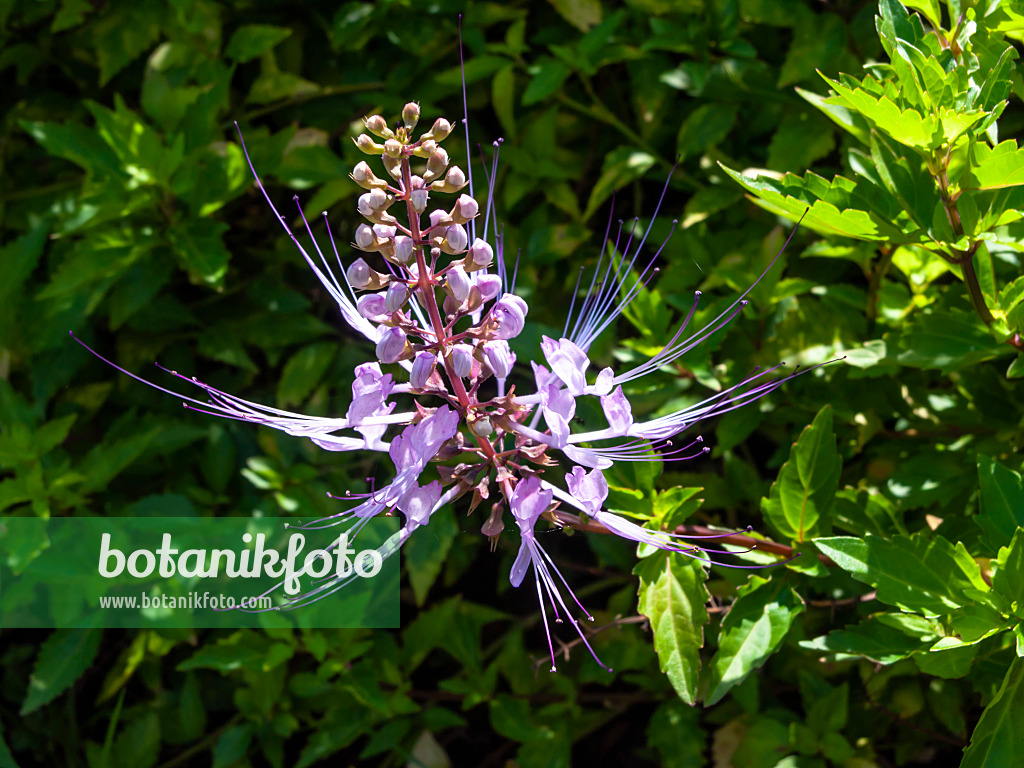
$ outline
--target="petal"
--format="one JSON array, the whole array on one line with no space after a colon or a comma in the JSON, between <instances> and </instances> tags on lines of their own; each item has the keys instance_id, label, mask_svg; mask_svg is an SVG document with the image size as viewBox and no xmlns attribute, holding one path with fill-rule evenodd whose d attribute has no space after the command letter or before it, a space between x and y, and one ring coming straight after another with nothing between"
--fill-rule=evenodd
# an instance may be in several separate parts
<instances>
[{"instance_id":1,"label":"petal","mask_svg":"<svg viewBox=\"0 0 1024 768\"><path fill-rule=\"evenodd\" d=\"M510 581L513 587L517 588L521 585L532 559L530 551L528 539L524 538L522 542L516 559L512 567L510 574Z\"/></svg>"}]
</instances>

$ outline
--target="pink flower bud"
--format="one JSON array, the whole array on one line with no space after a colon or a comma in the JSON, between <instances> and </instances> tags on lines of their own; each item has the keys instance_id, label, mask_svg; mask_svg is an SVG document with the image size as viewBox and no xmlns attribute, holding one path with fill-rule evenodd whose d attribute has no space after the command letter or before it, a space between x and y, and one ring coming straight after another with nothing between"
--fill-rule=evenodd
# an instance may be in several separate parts
<instances>
[{"instance_id":1,"label":"pink flower bud","mask_svg":"<svg viewBox=\"0 0 1024 768\"><path fill-rule=\"evenodd\" d=\"M468 235L465 228L461 225L457 224L453 224L447 228L445 236L445 244L448 246L442 249L447 252L453 254L464 252L468 243Z\"/></svg>"},{"instance_id":2,"label":"pink flower bud","mask_svg":"<svg viewBox=\"0 0 1024 768\"><path fill-rule=\"evenodd\" d=\"M371 320L377 320L382 319L386 316L385 301L384 295L380 294L366 294L359 297L357 301L357 310L360 315Z\"/></svg>"},{"instance_id":3,"label":"pink flower bud","mask_svg":"<svg viewBox=\"0 0 1024 768\"><path fill-rule=\"evenodd\" d=\"M389 314L399 311L408 299L409 291L405 283L394 280L390 284L385 295L385 310Z\"/></svg>"},{"instance_id":4,"label":"pink flower bud","mask_svg":"<svg viewBox=\"0 0 1024 768\"><path fill-rule=\"evenodd\" d=\"M463 378L469 376L472 370L473 358L473 350L469 345L463 344L456 344L450 354L450 358L453 370L456 376Z\"/></svg>"},{"instance_id":5,"label":"pink flower bud","mask_svg":"<svg viewBox=\"0 0 1024 768\"><path fill-rule=\"evenodd\" d=\"M436 209L429 214L430 226L435 227L443 221L448 219L448 213L440 209Z\"/></svg>"},{"instance_id":6,"label":"pink flower bud","mask_svg":"<svg viewBox=\"0 0 1024 768\"><path fill-rule=\"evenodd\" d=\"M398 361L402 356L406 348L407 338L405 332L398 328L387 328L382 334L376 346L376 356L381 363L393 363Z\"/></svg>"},{"instance_id":7,"label":"pink flower bud","mask_svg":"<svg viewBox=\"0 0 1024 768\"><path fill-rule=\"evenodd\" d=\"M476 278L476 285L481 295L481 299L486 302L495 298L498 294L501 288L501 279L498 275L484 274L478 274Z\"/></svg>"},{"instance_id":8,"label":"pink flower bud","mask_svg":"<svg viewBox=\"0 0 1024 768\"><path fill-rule=\"evenodd\" d=\"M484 360L496 378L502 379L507 378L516 361L516 356L511 350L507 342L498 340L484 343L482 352Z\"/></svg>"},{"instance_id":9,"label":"pink flower bud","mask_svg":"<svg viewBox=\"0 0 1024 768\"><path fill-rule=\"evenodd\" d=\"M376 240L373 228L366 224L360 224L357 228L355 234L355 242L357 247L364 250L371 248L376 244Z\"/></svg>"},{"instance_id":10,"label":"pink flower bud","mask_svg":"<svg viewBox=\"0 0 1024 768\"><path fill-rule=\"evenodd\" d=\"M413 242L410 237L403 235L397 235L394 240L394 257L397 262L404 265L409 263L413 257Z\"/></svg>"},{"instance_id":11,"label":"pink flower bud","mask_svg":"<svg viewBox=\"0 0 1024 768\"><path fill-rule=\"evenodd\" d=\"M410 383L413 388L417 389L421 389L425 386L435 369L437 358L433 352L425 351L421 351L416 354L410 375Z\"/></svg>"},{"instance_id":12,"label":"pink flower bud","mask_svg":"<svg viewBox=\"0 0 1024 768\"><path fill-rule=\"evenodd\" d=\"M454 266L447 272L447 283L448 289L452 296L459 302L463 302L468 298L472 283L468 275L461 266Z\"/></svg>"},{"instance_id":13,"label":"pink flower bud","mask_svg":"<svg viewBox=\"0 0 1024 768\"><path fill-rule=\"evenodd\" d=\"M478 215L479 207L475 199L463 193L459 198L452 212L452 218L458 223L463 223L472 219Z\"/></svg>"},{"instance_id":14,"label":"pink flower bud","mask_svg":"<svg viewBox=\"0 0 1024 768\"><path fill-rule=\"evenodd\" d=\"M410 198L413 208L417 214L422 214L428 205L429 193L427 189L415 189L411 191Z\"/></svg>"},{"instance_id":15,"label":"pink flower bud","mask_svg":"<svg viewBox=\"0 0 1024 768\"><path fill-rule=\"evenodd\" d=\"M518 336L523 330L528 309L525 301L516 295L505 293L493 306L490 315L489 320L495 339L506 340Z\"/></svg>"},{"instance_id":16,"label":"pink flower bud","mask_svg":"<svg viewBox=\"0 0 1024 768\"><path fill-rule=\"evenodd\" d=\"M448 165L449 159L447 153L444 149L439 147L435 152L428 160L426 177L435 178L444 172Z\"/></svg>"},{"instance_id":17,"label":"pink flower bud","mask_svg":"<svg viewBox=\"0 0 1024 768\"><path fill-rule=\"evenodd\" d=\"M351 264L346 272L346 276L350 285L354 288L359 289L367 287L372 281L372 272L370 268L364 260L360 258Z\"/></svg>"},{"instance_id":18,"label":"pink flower bud","mask_svg":"<svg viewBox=\"0 0 1024 768\"><path fill-rule=\"evenodd\" d=\"M477 238L470 249L469 254L474 265L481 268L489 266L493 262L494 255L492 247L482 239Z\"/></svg>"},{"instance_id":19,"label":"pink flower bud","mask_svg":"<svg viewBox=\"0 0 1024 768\"><path fill-rule=\"evenodd\" d=\"M373 231L376 237L383 240L390 240L395 237L397 230L395 226L391 226L380 224L375 224L373 227Z\"/></svg>"}]
</instances>

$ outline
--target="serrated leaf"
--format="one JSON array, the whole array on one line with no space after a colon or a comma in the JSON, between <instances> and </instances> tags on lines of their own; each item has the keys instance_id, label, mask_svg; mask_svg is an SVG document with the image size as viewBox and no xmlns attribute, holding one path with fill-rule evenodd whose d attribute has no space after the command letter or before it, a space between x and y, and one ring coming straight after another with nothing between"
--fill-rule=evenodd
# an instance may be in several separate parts
<instances>
[{"instance_id":1,"label":"serrated leaf","mask_svg":"<svg viewBox=\"0 0 1024 768\"><path fill-rule=\"evenodd\" d=\"M102 633L100 629L69 630L64 629L56 631L45 641L40 649L29 683L28 691L19 713L24 716L44 706L69 688L92 664L98 652Z\"/></svg>"},{"instance_id":2,"label":"serrated leaf","mask_svg":"<svg viewBox=\"0 0 1024 768\"><path fill-rule=\"evenodd\" d=\"M819 412L812 423L804 429L791 449L788 461L781 467L777 479L772 485L770 495L763 505L763 510L771 523L782 536L793 541L802 542L831 532L831 522L828 515L837 491L842 464L836 448L831 406L826 405Z\"/></svg>"},{"instance_id":3,"label":"serrated leaf","mask_svg":"<svg viewBox=\"0 0 1024 768\"><path fill-rule=\"evenodd\" d=\"M821 111L835 123L848 132L864 144L868 144L871 126L859 113L843 105L830 102L827 98L798 87L795 89L800 96Z\"/></svg>"},{"instance_id":4,"label":"serrated leaf","mask_svg":"<svg viewBox=\"0 0 1024 768\"><path fill-rule=\"evenodd\" d=\"M707 575L701 563L676 552L659 553L641 560L633 571L640 580L638 611L650 620L661 670L666 674L680 698L689 705L696 702L700 666L699 651L703 644L703 629L709 619L705 604L709 595L704 585Z\"/></svg>"},{"instance_id":5,"label":"serrated leaf","mask_svg":"<svg viewBox=\"0 0 1024 768\"><path fill-rule=\"evenodd\" d=\"M965 590L987 591L988 587L981 578L977 563L941 536L928 537L919 533L912 536L897 536L889 540L870 534L863 538L839 537L818 539L814 542L818 549L854 578L876 588L878 600L911 611L936 616L950 613L962 605L974 602L974 598L965 595Z\"/></svg>"},{"instance_id":6,"label":"serrated leaf","mask_svg":"<svg viewBox=\"0 0 1024 768\"><path fill-rule=\"evenodd\" d=\"M1012 765L1017 763L1024 752L1024 730L1020 727L1024 706L1024 659L1016 658L1008 670L996 695L985 709L972 735L970 744L965 751L959 768L989 768L993 766Z\"/></svg>"},{"instance_id":7,"label":"serrated leaf","mask_svg":"<svg viewBox=\"0 0 1024 768\"><path fill-rule=\"evenodd\" d=\"M1012 538L1019 527L1024 526L1024 478L1020 473L1006 467L987 456L978 455L978 470L980 493L980 512L974 519L985 533L990 545L996 548Z\"/></svg>"},{"instance_id":8,"label":"serrated leaf","mask_svg":"<svg viewBox=\"0 0 1024 768\"><path fill-rule=\"evenodd\" d=\"M742 588L722 623L718 646L710 666L710 679L704 705L710 706L723 698L730 689L739 684L755 669L763 665L780 646L796 618L804 609L803 603L795 591L784 586L784 579L778 578L771 581L755 576Z\"/></svg>"},{"instance_id":9,"label":"serrated leaf","mask_svg":"<svg viewBox=\"0 0 1024 768\"><path fill-rule=\"evenodd\" d=\"M1024 528L1018 528L1009 545L1000 549L996 560L993 565L992 588L995 593L1004 598L1015 616L1024 619Z\"/></svg>"},{"instance_id":10,"label":"serrated leaf","mask_svg":"<svg viewBox=\"0 0 1024 768\"><path fill-rule=\"evenodd\" d=\"M288 28L262 24L251 24L242 26L234 32L224 52L225 57L243 63L251 60L269 51L292 34L292 30Z\"/></svg>"},{"instance_id":11,"label":"serrated leaf","mask_svg":"<svg viewBox=\"0 0 1024 768\"><path fill-rule=\"evenodd\" d=\"M825 235L836 235L860 239L885 241L895 244L916 244L931 241L923 231L907 234L892 223L898 218L905 215L894 196L865 180L853 181L837 175L831 182L808 171L803 178L787 173L781 180L763 176L752 178L719 164L727 174L756 197L755 202L762 207L796 221L803 217L803 225Z\"/></svg>"},{"instance_id":12,"label":"serrated leaf","mask_svg":"<svg viewBox=\"0 0 1024 768\"><path fill-rule=\"evenodd\" d=\"M875 132L871 133L871 156L880 180L895 197L921 230L929 231L935 208L942 203L934 179L921 165L920 159L912 154L908 159L897 154L887 139Z\"/></svg>"},{"instance_id":13,"label":"serrated leaf","mask_svg":"<svg viewBox=\"0 0 1024 768\"><path fill-rule=\"evenodd\" d=\"M976 189L992 189L1024 185L1024 149L1018 149L1016 140L1008 140L990 148L985 141L972 142L970 157L969 171L962 184L963 188Z\"/></svg>"}]
</instances>

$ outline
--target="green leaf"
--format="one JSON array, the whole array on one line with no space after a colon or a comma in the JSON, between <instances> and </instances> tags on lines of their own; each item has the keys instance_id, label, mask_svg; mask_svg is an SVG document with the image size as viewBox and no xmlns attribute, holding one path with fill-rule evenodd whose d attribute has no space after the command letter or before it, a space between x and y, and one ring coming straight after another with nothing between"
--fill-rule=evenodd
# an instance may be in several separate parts
<instances>
[{"instance_id":1,"label":"green leaf","mask_svg":"<svg viewBox=\"0 0 1024 768\"><path fill-rule=\"evenodd\" d=\"M716 144L727 136L733 128L739 109L739 103L713 102L699 107L686 119L680 128L677 141L677 151L681 160L701 152Z\"/></svg>"},{"instance_id":2,"label":"green leaf","mask_svg":"<svg viewBox=\"0 0 1024 768\"><path fill-rule=\"evenodd\" d=\"M1012 353L1012 349L1007 345L1001 344L990 335L981 321L975 314L963 311L949 310L918 313L903 330L900 337L901 350L896 359L903 365L927 369L938 369L946 373L983 361Z\"/></svg>"},{"instance_id":3,"label":"green leaf","mask_svg":"<svg viewBox=\"0 0 1024 768\"><path fill-rule=\"evenodd\" d=\"M1008 670L996 695L985 709L972 735L970 744L966 750L959 768L989 768L993 766L1009 766L1017 763L1024 752L1024 731L1020 727L1024 714L1024 659L1016 658Z\"/></svg>"},{"instance_id":4,"label":"green leaf","mask_svg":"<svg viewBox=\"0 0 1024 768\"><path fill-rule=\"evenodd\" d=\"M871 128L870 124L857 112L842 105L830 102L827 98L798 87L795 89L798 94L812 105L821 111L835 123L848 132L865 145L869 143Z\"/></svg>"},{"instance_id":5,"label":"green leaf","mask_svg":"<svg viewBox=\"0 0 1024 768\"><path fill-rule=\"evenodd\" d=\"M974 519L984 532L991 547L996 548L1012 538L1019 527L1024 526L1024 478L1020 473L1006 467L987 456L978 455L978 470L980 493L980 512Z\"/></svg>"},{"instance_id":6,"label":"green leaf","mask_svg":"<svg viewBox=\"0 0 1024 768\"><path fill-rule=\"evenodd\" d=\"M660 758L659 764L665 768L692 768L703 764L703 755L706 739L706 735L700 724L698 710L685 706L680 700L667 700L660 704L651 717L647 727L648 744L656 750Z\"/></svg>"},{"instance_id":7,"label":"green leaf","mask_svg":"<svg viewBox=\"0 0 1024 768\"><path fill-rule=\"evenodd\" d=\"M803 542L831 532L829 512L835 498L842 466L836 447L831 406L826 405L819 412L812 423L804 429L791 449L789 459L780 469L777 480L772 485L769 498L762 503L763 511L772 525L786 539Z\"/></svg>"},{"instance_id":8,"label":"green leaf","mask_svg":"<svg viewBox=\"0 0 1024 768\"><path fill-rule=\"evenodd\" d=\"M242 63L247 62L269 51L292 34L292 30L288 28L262 24L252 24L240 27L232 36L224 52L224 56Z\"/></svg>"},{"instance_id":9,"label":"green leaf","mask_svg":"<svg viewBox=\"0 0 1024 768\"><path fill-rule=\"evenodd\" d=\"M895 244L929 242L925 232L906 234L892 222L905 215L894 196L865 180L853 181L837 175L832 182L808 171L803 178L787 173L781 180L763 176L751 178L720 164L727 174L756 197L759 206L797 222L803 217L803 225L826 235L837 235L861 239L886 241Z\"/></svg>"},{"instance_id":10,"label":"green leaf","mask_svg":"<svg viewBox=\"0 0 1024 768\"><path fill-rule=\"evenodd\" d=\"M522 105L528 106L542 101L560 89L571 72L569 66L561 61L544 55L530 70L533 77L522 95Z\"/></svg>"},{"instance_id":11,"label":"green leaf","mask_svg":"<svg viewBox=\"0 0 1024 768\"><path fill-rule=\"evenodd\" d=\"M902 0L903 4L910 8L921 12L935 29L941 29L941 21L942 17L939 0Z\"/></svg>"},{"instance_id":12,"label":"green leaf","mask_svg":"<svg viewBox=\"0 0 1024 768\"><path fill-rule=\"evenodd\" d=\"M1016 140L1007 140L991 148L985 141L972 141L967 175L960 185L966 189L993 189L1024 185L1024 149L1018 149Z\"/></svg>"},{"instance_id":13,"label":"green leaf","mask_svg":"<svg viewBox=\"0 0 1024 768\"><path fill-rule=\"evenodd\" d=\"M818 539L814 542L818 549L854 578L876 588L878 600L908 610L934 616L950 613L962 605L974 602L974 598L966 595L965 590L988 592L988 587L982 579L978 566L959 542L956 547L940 536L927 537L920 533L911 536L897 536L889 540L870 534L863 538L839 537Z\"/></svg>"},{"instance_id":14,"label":"green leaf","mask_svg":"<svg viewBox=\"0 0 1024 768\"><path fill-rule=\"evenodd\" d=\"M220 286L227 271L227 266L230 254L222 240L222 236L229 228L227 224L208 218L190 218L168 230L168 235L177 255L194 282L202 282L212 286Z\"/></svg>"},{"instance_id":15,"label":"green leaf","mask_svg":"<svg viewBox=\"0 0 1024 768\"><path fill-rule=\"evenodd\" d=\"M586 32L602 21L602 8L600 0L548 0L551 6L569 23L581 31Z\"/></svg>"},{"instance_id":16,"label":"green leaf","mask_svg":"<svg viewBox=\"0 0 1024 768\"><path fill-rule=\"evenodd\" d=\"M783 577L769 580L754 576L748 583L739 589L738 596L722 623L718 649L711 662L711 674L704 705L710 706L722 699L730 689L739 684L755 669L763 665L780 646L796 618L804 609L803 602L793 589L785 587Z\"/></svg>"},{"instance_id":17,"label":"green leaf","mask_svg":"<svg viewBox=\"0 0 1024 768\"><path fill-rule=\"evenodd\" d=\"M316 387L336 356L338 348L337 342L321 342L304 347L289 359L284 368L277 389L277 400L283 409L301 403Z\"/></svg>"},{"instance_id":18,"label":"green leaf","mask_svg":"<svg viewBox=\"0 0 1024 768\"><path fill-rule=\"evenodd\" d=\"M52 155L66 159L78 165L92 175L118 177L122 175L120 164L117 156L96 132L78 123L56 123L23 121L19 124Z\"/></svg>"},{"instance_id":19,"label":"green leaf","mask_svg":"<svg viewBox=\"0 0 1024 768\"><path fill-rule=\"evenodd\" d=\"M1008 547L1003 547L999 549L998 557L994 563L992 582L993 591L1005 599L1014 615L1024 620L1024 528L1018 528L1015 533Z\"/></svg>"},{"instance_id":20,"label":"green leaf","mask_svg":"<svg viewBox=\"0 0 1024 768\"><path fill-rule=\"evenodd\" d=\"M810 641L800 641L800 647L819 652L825 652L846 655L862 656L882 664L891 664L927 647L927 643L918 638L909 635L875 617L872 617L840 630L833 630L826 635L820 636Z\"/></svg>"},{"instance_id":21,"label":"green leaf","mask_svg":"<svg viewBox=\"0 0 1024 768\"><path fill-rule=\"evenodd\" d=\"M650 619L661 670L666 674L680 698L691 706L696 702L700 664L699 651L703 644L703 629L709 619L705 604L709 596L704 585L707 575L701 563L676 552L659 553L641 560L633 571L640 579L638 611Z\"/></svg>"},{"instance_id":22,"label":"green leaf","mask_svg":"<svg viewBox=\"0 0 1024 768\"><path fill-rule=\"evenodd\" d=\"M89 629L75 630L64 629L56 631L45 641L40 649L29 683L28 691L19 713L24 716L47 704L66 690L91 666L98 652L102 633L100 629Z\"/></svg>"},{"instance_id":23,"label":"green leaf","mask_svg":"<svg viewBox=\"0 0 1024 768\"><path fill-rule=\"evenodd\" d=\"M515 98L515 87L514 66L510 64L496 73L492 82L492 104L503 129L510 139L514 140L516 136L516 127L514 110Z\"/></svg>"},{"instance_id":24,"label":"green leaf","mask_svg":"<svg viewBox=\"0 0 1024 768\"><path fill-rule=\"evenodd\" d=\"M430 588L440 573L454 540L458 533L458 528L451 507L446 507L431 516L429 525L418 530L417 536L410 538L403 548L405 562L417 606L423 606Z\"/></svg>"},{"instance_id":25,"label":"green leaf","mask_svg":"<svg viewBox=\"0 0 1024 768\"><path fill-rule=\"evenodd\" d=\"M929 231L936 207L942 203L934 179L922 166L920 159L912 154L909 158L899 156L887 140L878 133L871 132L871 156L880 179L885 186L897 199L919 229ZM952 232L948 232L948 239L952 239Z\"/></svg>"},{"instance_id":26,"label":"green leaf","mask_svg":"<svg viewBox=\"0 0 1024 768\"><path fill-rule=\"evenodd\" d=\"M584 220L589 219L614 190L622 187L640 178L657 162L653 155L627 147L621 147L607 154L604 160L601 175L592 190L583 216Z\"/></svg>"}]
</instances>

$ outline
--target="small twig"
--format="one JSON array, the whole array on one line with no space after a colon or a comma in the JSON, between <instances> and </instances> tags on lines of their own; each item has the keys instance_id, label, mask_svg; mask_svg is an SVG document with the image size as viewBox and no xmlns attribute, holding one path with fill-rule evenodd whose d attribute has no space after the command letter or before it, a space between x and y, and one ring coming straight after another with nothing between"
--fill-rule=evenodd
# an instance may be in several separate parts
<instances>
[{"instance_id":1,"label":"small twig","mask_svg":"<svg viewBox=\"0 0 1024 768\"><path fill-rule=\"evenodd\" d=\"M760 539L741 533L726 534L719 530L697 525L680 525L675 528L673 532L682 536L717 536L717 543L755 549L788 558L794 557L795 551L793 547L766 539ZM598 522L591 520L584 523L579 516L559 509L554 514L563 523L576 529L599 534L610 534L611 532ZM835 563L828 557L819 553L818 560L827 567L835 567Z\"/></svg>"},{"instance_id":2,"label":"small twig","mask_svg":"<svg viewBox=\"0 0 1024 768\"><path fill-rule=\"evenodd\" d=\"M585 632L587 640L608 629L633 624L649 625L648 617L641 615L626 617L617 617L610 623L592 628ZM583 637L579 637L567 643L558 640L559 648L555 653L556 657L560 655L568 662L571 649L583 642ZM547 658L543 658L534 662L533 666L534 670L547 663Z\"/></svg>"}]
</instances>

